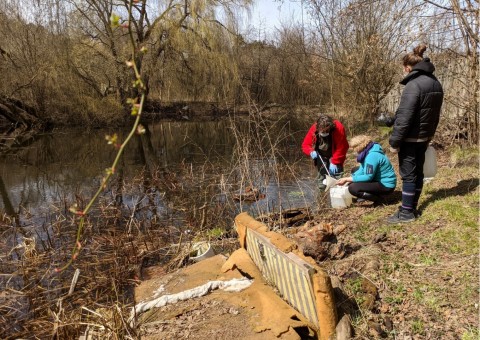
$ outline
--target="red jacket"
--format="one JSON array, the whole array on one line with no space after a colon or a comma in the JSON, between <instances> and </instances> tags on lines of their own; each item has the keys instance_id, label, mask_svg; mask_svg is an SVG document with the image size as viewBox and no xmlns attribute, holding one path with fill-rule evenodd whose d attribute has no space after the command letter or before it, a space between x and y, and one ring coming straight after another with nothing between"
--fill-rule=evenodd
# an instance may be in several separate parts
<instances>
[{"instance_id":1,"label":"red jacket","mask_svg":"<svg viewBox=\"0 0 480 340\"><path fill-rule=\"evenodd\" d=\"M342 166L346 158L346 154L349 147L345 132L344 126L337 120L333 120L335 127L332 131L332 156L329 163ZM302 149L305 154L309 156L314 149L316 141L315 130L316 132L316 122L310 128L305 137L302 144Z\"/></svg>"}]
</instances>

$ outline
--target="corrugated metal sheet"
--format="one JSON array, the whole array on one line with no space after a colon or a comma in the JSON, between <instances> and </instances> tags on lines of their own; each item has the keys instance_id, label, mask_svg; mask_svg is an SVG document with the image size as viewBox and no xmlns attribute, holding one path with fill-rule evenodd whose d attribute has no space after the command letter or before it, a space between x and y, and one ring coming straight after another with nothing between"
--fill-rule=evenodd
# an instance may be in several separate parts
<instances>
[{"instance_id":1,"label":"corrugated metal sheet","mask_svg":"<svg viewBox=\"0 0 480 340\"><path fill-rule=\"evenodd\" d=\"M251 229L247 229L246 242L246 247L249 254L267 281L278 289L279 293L284 299L311 322L318 327L318 318L312 284L311 275L315 273L315 269L299 257L292 253L285 254L272 244L268 238Z\"/></svg>"}]
</instances>

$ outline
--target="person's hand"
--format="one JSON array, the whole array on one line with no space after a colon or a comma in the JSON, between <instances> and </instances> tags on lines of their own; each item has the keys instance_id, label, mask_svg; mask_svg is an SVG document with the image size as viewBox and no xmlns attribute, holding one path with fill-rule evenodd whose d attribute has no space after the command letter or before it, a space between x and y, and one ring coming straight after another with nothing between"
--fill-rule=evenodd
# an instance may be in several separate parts
<instances>
[{"instance_id":1,"label":"person's hand","mask_svg":"<svg viewBox=\"0 0 480 340\"><path fill-rule=\"evenodd\" d=\"M353 182L353 178L351 177L346 177L339 179L336 184L336 185L341 186L346 185L344 184L348 184L352 182Z\"/></svg>"},{"instance_id":2,"label":"person's hand","mask_svg":"<svg viewBox=\"0 0 480 340\"><path fill-rule=\"evenodd\" d=\"M313 160L314 159L318 158L318 153L316 151L312 151L310 154L310 156Z\"/></svg>"},{"instance_id":3,"label":"person's hand","mask_svg":"<svg viewBox=\"0 0 480 340\"><path fill-rule=\"evenodd\" d=\"M396 148L390 147L390 152L395 153L395 154L399 152L399 148Z\"/></svg>"},{"instance_id":4,"label":"person's hand","mask_svg":"<svg viewBox=\"0 0 480 340\"><path fill-rule=\"evenodd\" d=\"M395 117L390 115L389 113L382 112L378 118L377 117L377 121L380 125L384 125L388 127L392 127L393 126L395 121Z\"/></svg>"},{"instance_id":5,"label":"person's hand","mask_svg":"<svg viewBox=\"0 0 480 340\"><path fill-rule=\"evenodd\" d=\"M329 170L329 172L333 175L337 174L338 172L338 166L332 163L330 163Z\"/></svg>"}]
</instances>

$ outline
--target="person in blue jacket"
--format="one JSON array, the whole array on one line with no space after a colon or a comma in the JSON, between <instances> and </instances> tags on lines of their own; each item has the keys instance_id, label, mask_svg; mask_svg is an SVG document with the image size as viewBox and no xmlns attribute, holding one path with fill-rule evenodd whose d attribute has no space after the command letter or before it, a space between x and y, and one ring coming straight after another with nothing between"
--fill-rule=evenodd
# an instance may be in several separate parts
<instances>
[{"instance_id":1,"label":"person in blue jacket","mask_svg":"<svg viewBox=\"0 0 480 340\"><path fill-rule=\"evenodd\" d=\"M376 203L380 203L384 201L383 197L388 194L394 191L397 181L395 173L391 163L380 145L373 141L371 137L364 135L360 135L352 138L350 145L356 154L359 165L353 172L351 177L341 178L336 185L343 185L349 183L348 189L351 194L359 199L367 200Z\"/></svg>"}]
</instances>

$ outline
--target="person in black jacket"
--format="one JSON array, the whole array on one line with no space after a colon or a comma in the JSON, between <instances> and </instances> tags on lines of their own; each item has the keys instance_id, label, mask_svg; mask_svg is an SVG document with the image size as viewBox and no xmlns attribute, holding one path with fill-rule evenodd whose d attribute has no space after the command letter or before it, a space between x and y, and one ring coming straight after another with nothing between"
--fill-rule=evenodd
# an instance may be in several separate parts
<instances>
[{"instance_id":1,"label":"person in black jacket","mask_svg":"<svg viewBox=\"0 0 480 340\"><path fill-rule=\"evenodd\" d=\"M429 58L422 58L427 46L421 43L411 53L407 53L403 58L404 71L409 73L400 83L405 85L395 116L393 131L389 141L391 151L398 154L400 175L402 179L402 204L397 212L388 218L386 222L394 224L414 221L420 214L417 210L418 201L423 187L423 167L425 159L425 152L436 131L439 121L441 108L443 101L443 91L442 86L433 73L435 69Z\"/></svg>"}]
</instances>

